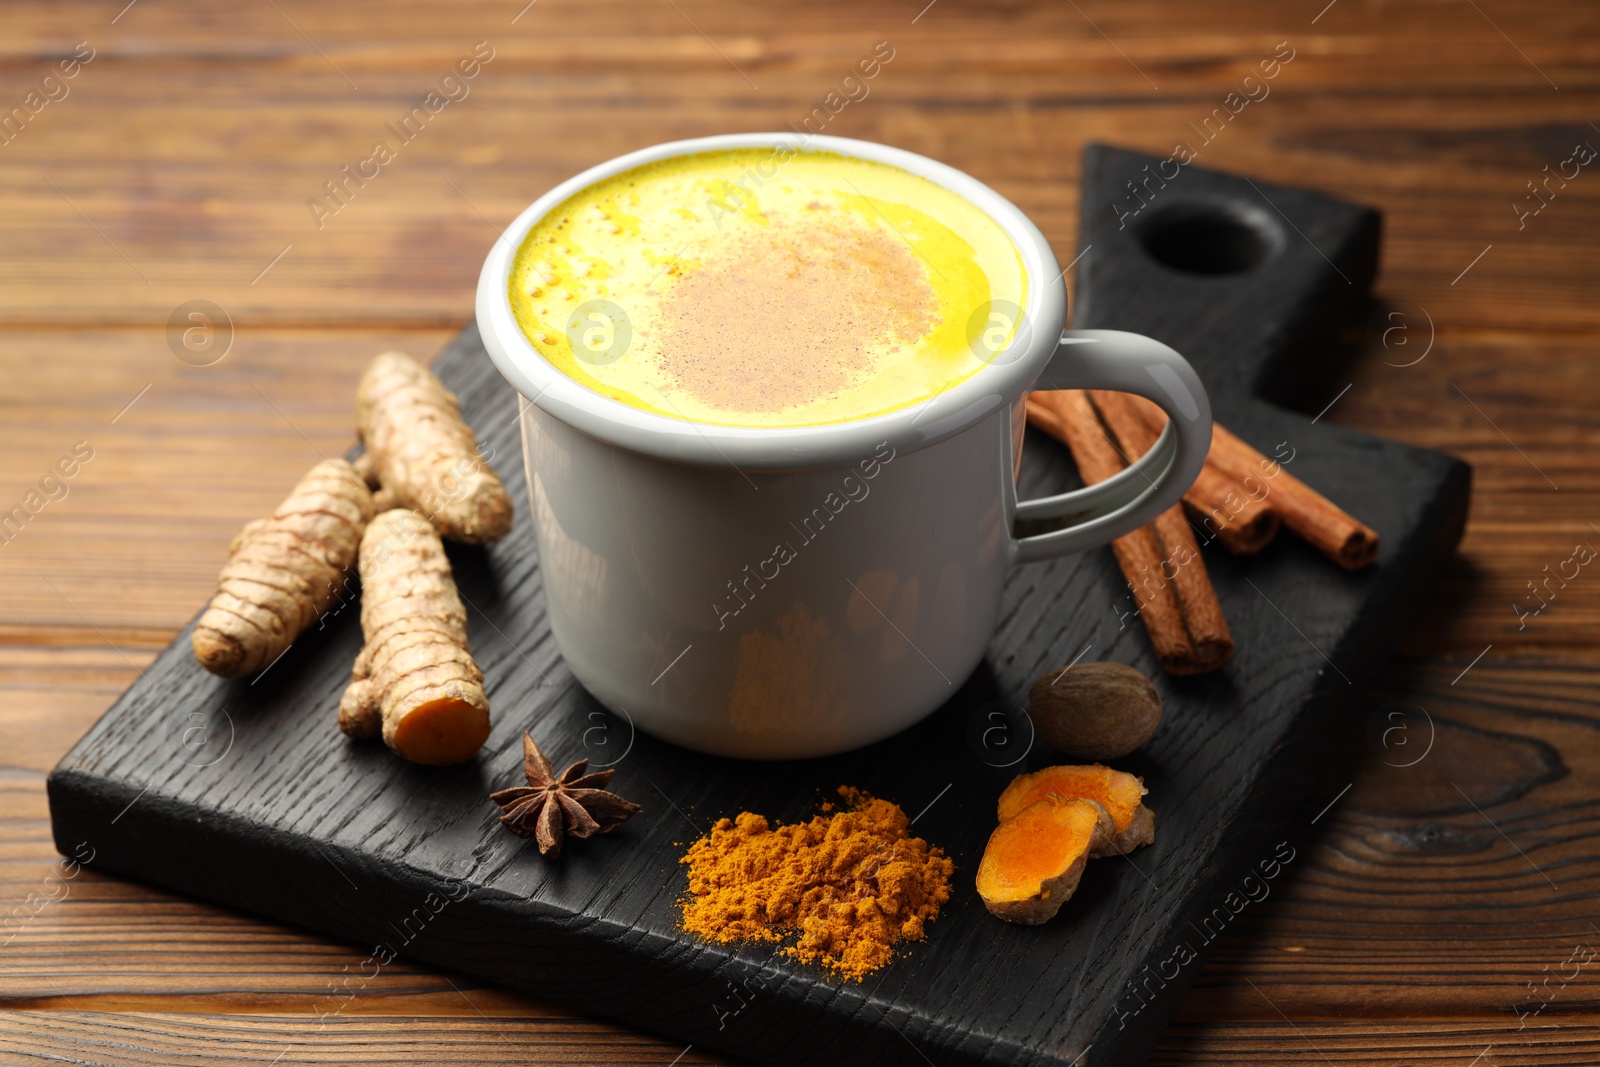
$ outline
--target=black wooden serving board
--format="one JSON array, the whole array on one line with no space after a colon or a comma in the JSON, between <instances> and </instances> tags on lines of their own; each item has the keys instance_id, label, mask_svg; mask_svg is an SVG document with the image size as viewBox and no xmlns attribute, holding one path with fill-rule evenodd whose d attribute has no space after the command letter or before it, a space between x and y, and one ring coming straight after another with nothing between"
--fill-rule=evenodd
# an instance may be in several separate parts
<instances>
[{"instance_id":1,"label":"black wooden serving board","mask_svg":"<svg viewBox=\"0 0 1600 1067\"><path fill-rule=\"evenodd\" d=\"M1364 299L1376 267L1380 221L1375 212L1315 194L1095 146L1086 154L1077 325L1139 330L1176 346L1199 368L1221 421L1267 452L1293 456L1288 468L1381 531L1383 551L1375 568L1346 574L1288 535L1246 561L1206 552L1239 648L1225 669L1193 680L1161 676L1108 550L1015 569L987 661L944 708L904 734L847 756L762 765L702 756L632 732L571 679L547 629L518 443L517 403L468 327L436 362L515 496L519 523L499 545L450 549L493 707L494 732L477 760L453 769L410 767L377 745L347 742L335 729L336 705L361 639L355 606L337 613L255 680L221 681L193 663L187 628L58 766L48 780L55 839L64 853L87 841L97 866L344 938L380 960L390 952L569 1001L598 1013L765 1064L1101 1065L1141 1063L1191 979L1250 871L1271 870L1281 832L1362 691L1462 532L1470 475L1464 464L1269 405L1322 367L1326 340ZM749 810L798 821L846 782L900 803L957 864L953 897L923 941L860 984L840 981L761 946L704 945L677 930L684 847L717 818ZM1145 776L1158 825L1156 844L1128 858L1096 861L1064 913L1042 928L1011 927L986 914L971 881L1003 787L1015 773L1053 762L1039 746L1013 767L971 740L1040 673L1079 657L1130 662L1156 677L1167 711L1155 740L1119 765ZM525 728L560 765L584 755L619 767L613 786L646 809L614 836L578 844L557 864L499 827L488 792L517 782ZM1026 498L1077 484L1065 450L1030 433L1020 484ZM333 994L308 1002L308 1015L339 1010Z\"/></svg>"}]
</instances>

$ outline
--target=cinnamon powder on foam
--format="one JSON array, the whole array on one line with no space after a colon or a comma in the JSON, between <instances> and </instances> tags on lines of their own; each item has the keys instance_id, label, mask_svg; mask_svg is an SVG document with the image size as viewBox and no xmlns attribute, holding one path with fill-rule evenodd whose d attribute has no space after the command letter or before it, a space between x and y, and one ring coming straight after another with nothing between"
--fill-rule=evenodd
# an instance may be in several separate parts
<instances>
[{"instance_id":1,"label":"cinnamon powder on foam","mask_svg":"<svg viewBox=\"0 0 1600 1067\"><path fill-rule=\"evenodd\" d=\"M871 372L878 358L918 343L938 321L938 296L926 276L926 268L903 241L823 205L812 205L806 212L814 217L799 225L775 216L763 230L742 234L727 247L706 256L703 267L678 278L661 303L661 332L652 344L660 369L676 386L713 408L754 414L778 412L840 394Z\"/></svg>"},{"instance_id":2,"label":"cinnamon powder on foam","mask_svg":"<svg viewBox=\"0 0 1600 1067\"><path fill-rule=\"evenodd\" d=\"M929 924L949 898L953 864L942 851L909 834L909 820L900 806L846 786L839 787L845 807L834 812L832 803L807 822L773 827L765 816L748 812L719 820L708 835L694 842L680 862L688 866L688 893L681 902L683 930L717 942L795 940L782 952L805 963L819 963L844 978L858 981L892 960L897 943L923 940Z\"/></svg>"}]
</instances>

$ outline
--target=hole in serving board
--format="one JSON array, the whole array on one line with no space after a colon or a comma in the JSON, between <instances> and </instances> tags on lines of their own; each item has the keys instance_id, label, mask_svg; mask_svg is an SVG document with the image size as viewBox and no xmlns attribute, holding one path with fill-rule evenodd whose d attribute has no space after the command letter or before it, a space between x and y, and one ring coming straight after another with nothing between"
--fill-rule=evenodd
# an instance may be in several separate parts
<instances>
[{"instance_id":1,"label":"hole in serving board","mask_svg":"<svg viewBox=\"0 0 1600 1067\"><path fill-rule=\"evenodd\" d=\"M1137 231L1141 245L1150 256L1165 266L1183 273L1209 275L1242 273L1259 267L1282 251L1285 242L1281 227L1266 214L1247 207L1222 202L1192 203L1166 205L1150 216Z\"/></svg>"}]
</instances>

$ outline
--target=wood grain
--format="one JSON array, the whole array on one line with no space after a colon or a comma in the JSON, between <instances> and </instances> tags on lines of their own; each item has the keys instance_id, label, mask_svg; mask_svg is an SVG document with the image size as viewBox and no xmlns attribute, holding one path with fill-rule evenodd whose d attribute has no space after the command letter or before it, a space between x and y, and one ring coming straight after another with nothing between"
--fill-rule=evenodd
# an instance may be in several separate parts
<instances>
[{"instance_id":1,"label":"wood grain","mask_svg":"<svg viewBox=\"0 0 1600 1067\"><path fill-rule=\"evenodd\" d=\"M415 1062L462 1065L556 1067L625 1063L694 1066L727 1062L690 1049L673 1049L658 1041L585 1020L499 1017L468 1020L425 1017L339 1017L320 1027L302 1020L263 1014L206 1016L126 1011L110 1016L88 1011L63 1009L46 1012L0 1012L0 1039L17 1062L73 1056L83 1061L187 1067L216 1064L220 1044L231 1062L291 1064L337 1064Z\"/></svg>"},{"instance_id":2,"label":"wood grain","mask_svg":"<svg viewBox=\"0 0 1600 1067\"><path fill-rule=\"evenodd\" d=\"M1437 342L1422 363L1377 328L1351 334L1349 372L1322 395L1330 420L1460 455L1476 468L1474 508L1462 551L1386 679L1388 694L1459 722L1557 747L1572 790L1595 792L1593 636L1600 621L1600 585L1577 582L1521 632L1509 602L1600 519L1594 471L1596 226L1600 187L1586 170L1520 232L1510 204L1600 116L1597 11L1576 2L1381 5L1112 3L979 5L943 0L910 25L924 5L815 3L779 10L720 2L679 3L710 42L666 5L543 0L510 25L522 4L277 4L225 9L142 1L120 16L123 3L11 4L0 40L0 104L10 107L73 42L90 39L101 54L0 158L0 311L3 315L0 484L13 502L73 440L107 441L70 495L0 553L1 797L0 869L7 908L39 889L51 866L42 775L179 627L209 586L233 529L279 497L315 453L248 386L252 378L325 450L349 442L339 409L362 359L390 344L430 353L466 318L478 263L496 225L582 165L667 136L779 125L803 115L874 40L891 39L897 58L833 128L935 154L993 183L1039 221L1064 264L1077 255L1078 151L1090 138L1162 153L1283 39L1300 49L1265 101L1245 110L1200 162L1316 186L1384 209L1387 239L1379 289L1419 344L1431 315ZM1548 889L1495 911L1496 885L1473 886L1478 919L1462 924L1395 891L1397 874L1451 900L1447 871L1465 859L1407 849L1302 893L1301 880L1352 855L1370 810L1390 811L1394 827L1429 826L1365 776L1310 832L1304 864L1224 935L1156 1062L1272 1064L1316 1056L1303 1034L1338 1062L1469 1064L1492 1041L1485 1063L1593 1062L1592 967L1520 1033L1511 999L1564 960L1583 928L1583 900ZM283 927L251 944L264 924L127 882L114 915L59 929L86 901L74 895L33 920L39 959L70 956L125 1003L177 1002L148 969L192 950L214 955L210 990L183 993L181 1012L293 1012L253 991L259 972L225 966L230 944L313 989L337 972L318 956L333 944ZM501 49L462 108L446 112L396 168L319 233L303 202L470 43L484 37ZM235 315L240 348L206 373L176 363L163 333L174 304L195 297L215 299ZM1511 833L1524 850L1571 864L1594 852L1594 828L1546 803L1549 782L1485 813L1554 821ZM275 347L280 378L225 376L258 338ZM149 287L43 179L51 179L153 279ZM35 970L6 973L8 1002L50 995ZM112 1015L89 1014L81 1033L127 1037ZM495 1042L496 1031L461 1004L461 1032ZM156 386L112 427L108 420L150 381ZM248 282L288 243L296 246L254 287ZM320 47L362 87L354 92L315 50ZM754 92L716 51L721 48L761 87ZM1298 989L1288 1021L1266 1006L1287 998ZM133 1041L99 1056L135 1062ZM1338 982L1323 977L1334 954L1348 967ZM517 1053L538 1056L537 1033Z\"/></svg>"}]
</instances>

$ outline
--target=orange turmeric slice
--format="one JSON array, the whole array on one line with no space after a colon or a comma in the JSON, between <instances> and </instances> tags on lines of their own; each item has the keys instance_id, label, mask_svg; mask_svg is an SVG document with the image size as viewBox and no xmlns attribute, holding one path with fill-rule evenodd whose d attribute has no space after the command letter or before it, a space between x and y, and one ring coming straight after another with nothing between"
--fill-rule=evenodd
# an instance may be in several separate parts
<instances>
[{"instance_id":1,"label":"orange turmeric slice","mask_svg":"<svg viewBox=\"0 0 1600 1067\"><path fill-rule=\"evenodd\" d=\"M1105 808L1115 824L1115 832L1091 854L1091 858L1125 854L1154 842L1154 815L1141 801L1146 792L1141 778L1099 764L1056 766L1017 776L1001 795L997 812L1002 824L1045 796L1054 795L1063 799L1083 798L1095 801Z\"/></svg>"},{"instance_id":2,"label":"orange turmeric slice","mask_svg":"<svg viewBox=\"0 0 1600 1067\"><path fill-rule=\"evenodd\" d=\"M990 912L1005 921L1032 926L1049 921L1075 892L1092 851L1114 835L1114 822L1105 808L1096 801L1085 799L1066 800L1049 793L999 824L989 839L975 878L979 894Z\"/></svg>"}]
</instances>

